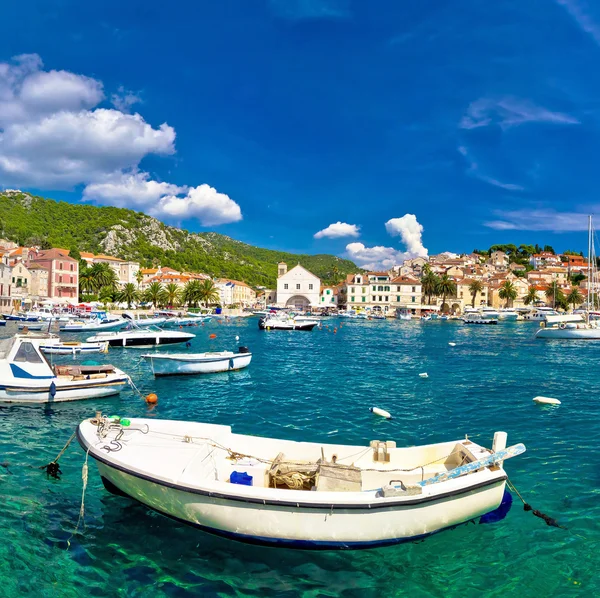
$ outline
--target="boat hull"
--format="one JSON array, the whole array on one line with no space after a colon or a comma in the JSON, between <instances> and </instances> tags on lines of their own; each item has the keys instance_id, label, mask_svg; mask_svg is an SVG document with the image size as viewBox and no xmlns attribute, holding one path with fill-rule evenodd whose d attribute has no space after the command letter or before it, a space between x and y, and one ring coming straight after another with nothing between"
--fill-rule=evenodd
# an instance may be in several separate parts
<instances>
[{"instance_id":1,"label":"boat hull","mask_svg":"<svg viewBox=\"0 0 600 598\"><path fill-rule=\"evenodd\" d=\"M413 541L469 521L496 509L500 505L504 491L505 479L499 479L478 488L469 488L457 495L441 497L428 501L416 500L414 504L376 508L355 506L342 508L333 505L305 506L268 504L225 498L208 491L192 491L167 482L154 480L142 474L121 470L102 460L91 450L89 455L96 459L99 472L106 488L112 492L125 495L158 512L207 532L247 543L305 549L361 549Z\"/></svg>"},{"instance_id":2,"label":"boat hull","mask_svg":"<svg viewBox=\"0 0 600 598\"><path fill-rule=\"evenodd\" d=\"M576 340L600 340L600 328L593 328L589 329L585 328L579 329L566 327L568 328L541 328L536 334L536 338L551 339L558 339L565 340L569 339Z\"/></svg>"},{"instance_id":3,"label":"boat hull","mask_svg":"<svg viewBox=\"0 0 600 598\"><path fill-rule=\"evenodd\" d=\"M261 320L259 322L259 328L262 330L284 330L307 331L312 331L318 324L318 322L299 322L294 324L290 324L285 322L265 322Z\"/></svg>"},{"instance_id":4,"label":"boat hull","mask_svg":"<svg viewBox=\"0 0 600 598\"><path fill-rule=\"evenodd\" d=\"M245 368L251 363L252 356L249 352L244 354L236 354L226 357L219 357L197 360L184 358L180 359L149 355L143 357L150 363L155 376L186 375L207 374L239 370Z\"/></svg>"},{"instance_id":5,"label":"boat hull","mask_svg":"<svg viewBox=\"0 0 600 598\"><path fill-rule=\"evenodd\" d=\"M119 394L128 383L130 379L125 375L116 375L105 380L92 384L82 384L81 382L63 383L55 379L45 380L44 384L32 385L21 384L19 387L15 384L0 386L0 403L36 404L66 402L71 401L106 397ZM53 397L51 393L50 384L53 380L57 388Z\"/></svg>"},{"instance_id":6,"label":"boat hull","mask_svg":"<svg viewBox=\"0 0 600 598\"><path fill-rule=\"evenodd\" d=\"M167 345L187 342L192 338L160 337L152 337L147 337L119 338L113 339L109 338L105 339L111 347L122 347L145 348L160 345Z\"/></svg>"}]
</instances>

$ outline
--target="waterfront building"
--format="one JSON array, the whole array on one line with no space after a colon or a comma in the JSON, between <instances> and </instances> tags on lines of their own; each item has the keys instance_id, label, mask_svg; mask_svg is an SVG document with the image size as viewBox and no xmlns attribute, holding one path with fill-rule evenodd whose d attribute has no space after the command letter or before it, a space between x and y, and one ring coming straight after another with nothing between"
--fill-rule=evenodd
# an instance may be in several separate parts
<instances>
[{"instance_id":1,"label":"waterfront building","mask_svg":"<svg viewBox=\"0 0 600 598\"><path fill-rule=\"evenodd\" d=\"M96 255L88 252L81 252L80 255L82 260L86 261L89 266L99 263L107 263L115 273L121 286L130 283L137 284L137 274L140 268L139 262L125 260L112 256L101 254Z\"/></svg>"},{"instance_id":2,"label":"waterfront building","mask_svg":"<svg viewBox=\"0 0 600 598\"><path fill-rule=\"evenodd\" d=\"M536 269L540 269L546 266L557 266L562 264L561 258L553 253L544 251L538 254L532 255L529 263Z\"/></svg>"},{"instance_id":3,"label":"waterfront building","mask_svg":"<svg viewBox=\"0 0 600 598\"><path fill-rule=\"evenodd\" d=\"M506 252L498 250L491 253L487 263L492 266L495 270L500 271L507 270L510 260Z\"/></svg>"},{"instance_id":4,"label":"waterfront building","mask_svg":"<svg viewBox=\"0 0 600 598\"><path fill-rule=\"evenodd\" d=\"M78 294L79 262L69 256L66 250L55 248L38 252L35 258L35 262L48 270L48 297L55 299L64 300L65 302L74 303L78 303Z\"/></svg>"},{"instance_id":5,"label":"waterfront building","mask_svg":"<svg viewBox=\"0 0 600 598\"><path fill-rule=\"evenodd\" d=\"M412 277L404 276L400 276L391 280L391 299L390 306L396 309L410 310L410 313L414 315L421 315L421 312L424 308L426 310L428 306L422 306L422 286L420 280Z\"/></svg>"},{"instance_id":6,"label":"waterfront building","mask_svg":"<svg viewBox=\"0 0 600 598\"><path fill-rule=\"evenodd\" d=\"M306 309L319 306L320 290L320 279L299 264L288 271L286 262L279 262L278 267L277 292L277 305L281 307L292 307L298 309Z\"/></svg>"},{"instance_id":7,"label":"waterfront building","mask_svg":"<svg viewBox=\"0 0 600 598\"><path fill-rule=\"evenodd\" d=\"M221 299L220 301L221 305L236 305L246 307L253 305L256 301L256 292L248 285L241 281L229 279L218 279L216 285Z\"/></svg>"},{"instance_id":8,"label":"waterfront building","mask_svg":"<svg viewBox=\"0 0 600 598\"><path fill-rule=\"evenodd\" d=\"M324 308L337 308L338 304L338 286L321 286L320 291L319 303L319 307Z\"/></svg>"},{"instance_id":9,"label":"waterfront building","mask_svg":"<svg viewBox=\"0 0 600 598\"><path fill-rule=\"evenodd\" d=\"M48 298L49 272L47 268L35 262L29 262L27 267L30 275L29 294L34 301L42 301Z\"/></svg>"},{"instance_id":10,"label":"waterfront building","mask_svg":"<svg viewBox=\"0 0 600 598\"><path fill-rule=\"evenodd\" d=\"M0 312L5 313L9 313L12 308L11 288L12 284L11 275L11 269L9 261L9 253L5 253L0 256Z\"/></svg>"},{"instance_id":11,"label":"waterfront building","mask_svg":"<svg viewBox=\"0 0 600 598\"><path fill-rule=\"evenodd\" d=\"M470 289L470 285L478 279L472 278L465 278L457 282L457 298L460 302L462 311L464 311L464 307L473 305L473 296ZM488 304L488 293L489 289L487 283L481 280L479 281L483 284L482 289L475 294L474 307L487 306Z\"/></svg>"}]
</instances>

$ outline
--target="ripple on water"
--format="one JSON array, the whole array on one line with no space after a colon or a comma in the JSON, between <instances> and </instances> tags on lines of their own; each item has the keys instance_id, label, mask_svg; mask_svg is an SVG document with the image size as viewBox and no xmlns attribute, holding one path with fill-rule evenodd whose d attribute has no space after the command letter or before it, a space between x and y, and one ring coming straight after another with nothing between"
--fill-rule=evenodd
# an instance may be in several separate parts
<instances>
[{"instance_id":1,"label":"ripple on water","mask_svg":"<svg viewBox=\"0 0 600 598\"><path fill-rule=\"evenodd\" d=\"M560 596L583 591L587 595L599 594L600 559L600 425L597 376L592 373L600 355L600 344L533 341L534 325L510 323L475 329L453 322L347 322L333 335L332 327L307 333L259 332L255 320L199 327L192 348L199 351L249 345L254 355L251 367L243 371L204 377L154 379L136 351L111 350L106 359L130 373L143 394L156 391L160 401L152 410L131 391L118 398L58 405L48 408L0 407L0 505L0 584L2 596L189 596L193 595L314 596L375 596L404 594L419 596ZM237 432L302 440L334 439L341 443L365 443L374 438L391 438L408 445L469 436L489 446L495 430L507 430L510 442L524 441L528 452L506 465L510 477L533 506L559 519L569 530L550 528L515 504L507 520L496 525L465 525L422 542L383 549L345 553L309 553L248 546L209 536L171 521L125 499L106 494L92 465L86 497L86 528L67 542L74 530L80 506L82 453L75 445L61 458L62 480L48 480L37 467L53 459L79 421L98 409L123 415L196 420L233 425ZM536 395L555 396L564 403L557 408L535 406L531 400ZM392 421L368 412L372 405L392 412ZM218 338L211 341L207 337L218 325Z\"/></svg>"}]
</instances>

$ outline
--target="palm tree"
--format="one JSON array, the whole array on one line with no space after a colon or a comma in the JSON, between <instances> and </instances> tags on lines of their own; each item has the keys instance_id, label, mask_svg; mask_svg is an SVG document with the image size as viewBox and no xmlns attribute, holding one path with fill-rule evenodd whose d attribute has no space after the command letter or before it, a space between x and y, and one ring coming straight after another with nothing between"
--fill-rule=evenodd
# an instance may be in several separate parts
<instances>
[{"instance_id":1,"label":"palm tree","mask_svg":"<svg viewBox=\"0 0 600 598\"><path fill-rule=\"evenodd\" d=\"M140 294L133 283L126 283L121 291L118 293L116 297L119 302L127 303L128 309L131 309L131 305L139 300Z\"/></svg>"},{"instance_id":2,"label":"palm tree","mask_svg":"<svg viewBox=\"0 0 600 598\"><path fill-rule=\"evenodd\" d=\"M422 291L428 299L428 304L431 304L431 300L432 296L437 295L438 288L440 280L430 269L428 265L426 264L423 271L424 272L423 276L421 280L422 287Z\"/></svg>"},{"instance_id":3,"label":"palm tree","mask_svg":"<svg viewBox=\"0 0 600 598\"><path fill-rule=\"evenodd\" d=\"M474 308L475 306L476 294L481 293L484 287L482 282L478 280L473 280L469 285L469 290L471 294L472 300L472 307Z\"/></svg>"},{"instance_id":4,"label":"palm tree","mask_svg":"<svg viewBox=\"0 0 600 598\"><path fill-rule=\"evenodd\" d=\"M135 276L138 287L138 290L143 280L144 277L142 272L139 268Z\"/></svg>"},{"instance_id":5,"label":"palm tree","mask_svg":"<svg viewBox=\"0 0 600 598\"><path fill-rule=\"evenodd\" d=\"M212 280L207 279L202 281L200 285L200 300L204 303L207 308L210 303L218 303L220 299L219 293Z\"/></svg>"},{"instance_id":6,"label":"palm tree","mask_svg":"<svg viewBox=\"0 0 600 598\"><path fill-rule=\"evenodd\" d=\"M438 295L442 295L442 310L445 303L447 295L451 296L456 294L456 283L449 277L447 273L444 273L439 279L437 288L436 292Z\"/></svg>"},{"instance_id":7,"label":"palm tree","mask_svg":"<svg viewBox=\"0 0 600 598\"><path fill-rule=\"evenodd\" d=\"M112 288L116 287L117 281L117 276L113 269L106 263L94 263L89 272L92 278L92 283L94 290L98 291L103 287L107 286Z\"/></svg>"},{"instance_id":8,"label":"palm tree","mask_svg":"<svg viewBox=\"0 0 600 598\"><path fill-rule=\"evenodd\" d=\"M80 294L88 294L93 292L94 288L94 277L92 273L91 274L91 269L86 267L86 268L81 270L79 274L79 278Z\"/></svg>"},{"instance_id":9,"label":"palm tree","mask_svg":"<svg viewBox=\"0 0 600 598\"><path fill-rule=\"evenodd\" d=\"M564 300L564 295L558 284L557 280L553 280L546 290L545 295L548 300L552 300L554 306L560 305Z\"/></svg>"},{"instance_id":10,"label":"palm tree","mask_svg":"<svg viewBox=\"0 0 600 598\"><path fill-rule=\"evenodd\" d=\"M171 306L175 306L178 302L181 295L181 290L179 286L175 283L170 283L165 286L164 290L165 300L165 304Z\"/></svg>"},{"instance_id":11,"label":"palm tree","mask_svg":"<svg viewBox=\"0 0 600 598\"><path fill-rule=\"evenodd\" d=\"M567 303L573 305L573 309L575 309L577 305L583 303L584 298L577 286L574 286L568 294L567 293L566 299Z\"/></svg>"},{"instance_id":12,"label":"palm tree","mask_svg":"<svg viewBox=\"0 0 600 598\"><path fill-rule=\"evenodd\" d=\"M524 299L524 305L528 305L536 303L539 299L535 286L529 286L528 291Z\"/></svg>"},{"instance_id":13,"label":"palm tree","mask_svg":"<svg viewBox=\"0 0 600 598\"><path fill-rule=\"evenodd\" d=\"M161 298L161 294L163 293L163 287L160 282L154 281L156 282L151 283L144 292L144 300L152 303L152 304L155 309Z\"/></svg>"},{"instance_id":14,"label":"palm tree","mask_svg":"<svg viewBox=\"0 0 600 598\"><path fill-rule=\"evenodd\" d=\"M501 286L498 294L500 299L506 300L505 307L509 307L509 304L512 305L512 302L517 298L518 294L517 290L512 281L506 280Z\"/></svg>"},{"instance_id":15,"label":"palm tree","mask_svg":"<svg viewBox=\"0 0 600 598\"><path fill-rule=\"evenodd\" d=\"M201 288L199 280L194 279L189 281L184 288L182 294L182 301L186 304L191 307L197 307L198 302L202 299L200 290Z\"/></svg>"},{"instance_id":16,"label":"palm tree","mask_svg":"<svg viewBox=\"0 0 600 598\"><path fill-rule=\"evenodd\" d=\"M107 287L103 287L99 293L99 299L104 305L106 310L106 305L110 303L114 300L115 292L111 288Z\"/></svg>"}]
</instances>

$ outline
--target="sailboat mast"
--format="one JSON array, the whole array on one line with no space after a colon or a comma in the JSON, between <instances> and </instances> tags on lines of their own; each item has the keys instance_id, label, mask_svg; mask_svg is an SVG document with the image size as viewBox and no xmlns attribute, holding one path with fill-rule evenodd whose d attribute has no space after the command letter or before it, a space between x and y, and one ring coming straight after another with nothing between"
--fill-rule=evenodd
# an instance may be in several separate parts
<instances>
[{"instance_id":1,"label":"sailboat mast","mask_svg":"<svg viewBox=\"0 0 600 598\"><path fill-rule=\"evenodd\" d=\"M593 305L592 278L592 217L590 214L588 217L588 300L587 321L589 325L589 315Z\"/></svg>"}]
</instances>

